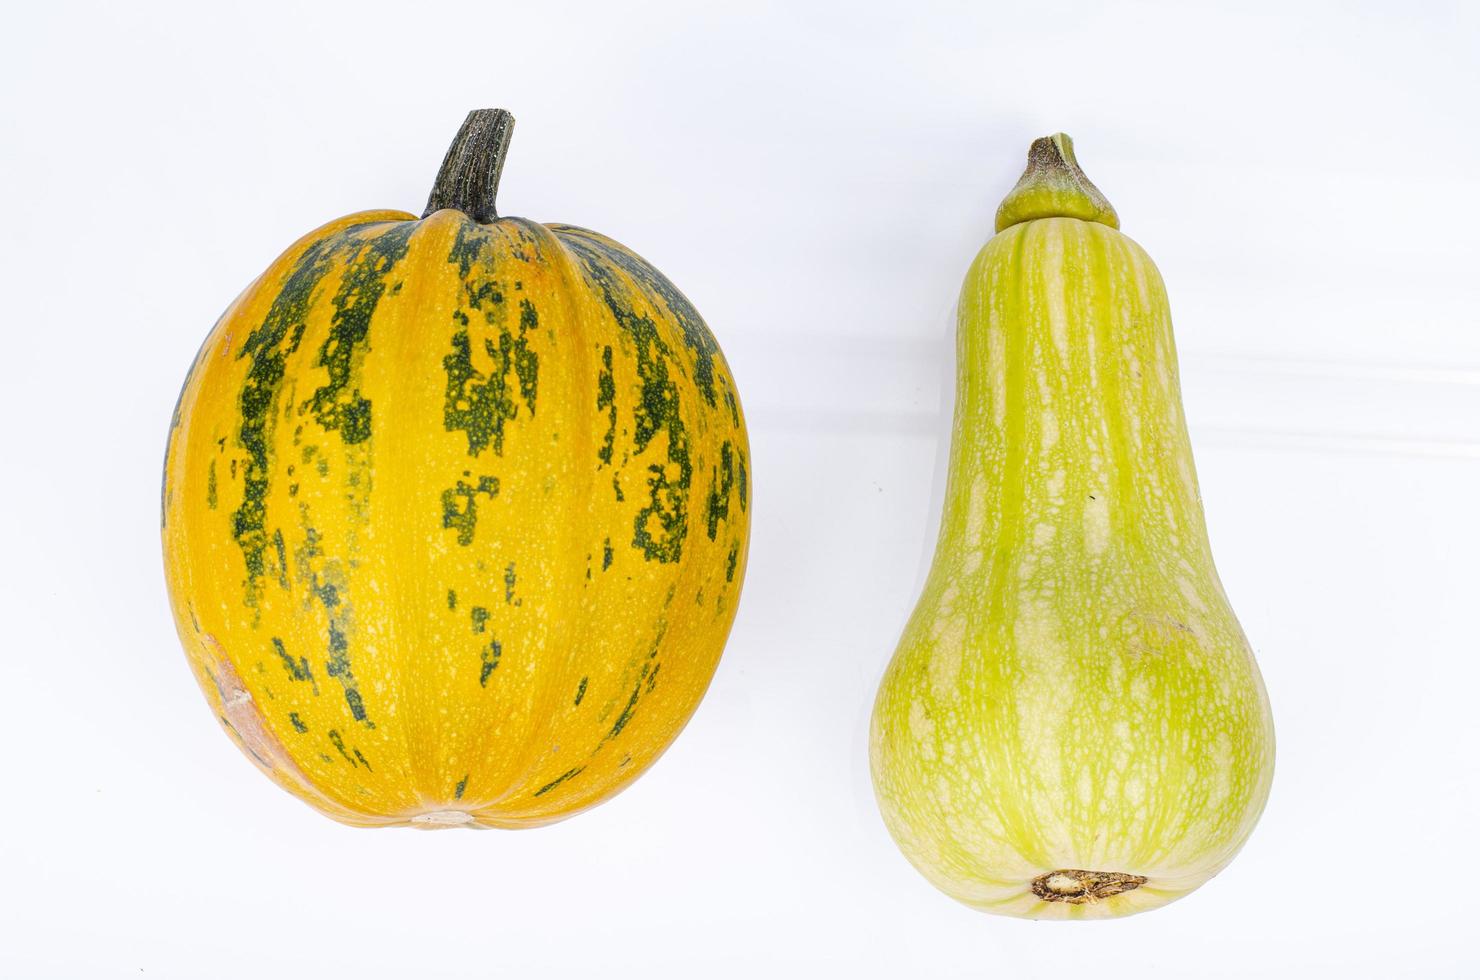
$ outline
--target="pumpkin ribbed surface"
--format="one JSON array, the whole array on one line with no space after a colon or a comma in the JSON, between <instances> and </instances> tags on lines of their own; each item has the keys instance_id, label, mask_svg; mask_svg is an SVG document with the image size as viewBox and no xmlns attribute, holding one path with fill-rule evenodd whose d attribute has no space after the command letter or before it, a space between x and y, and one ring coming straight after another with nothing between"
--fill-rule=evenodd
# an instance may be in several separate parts
<instances>
[{"instance_id":1,"label":"pumpkin ribbed surface","mask_svg":"<svg viewBox=\"0 0 1480 980\"><path fill-rule=\"evenodd\" d=\"M708 686L735 612L748 541L749 453L736 388L711 334L687 300L655 269L616 242L584 229L508 218L479 223L450 208L419 220L403 212L364 212L330 223L292 246L225 312L200 351L179 399L166 454L162 517L168 581L179 632L202 689L240 747L279 784L340 821L363 825L415 823L529 826L556 820L610 797L651 763L681 730Z\"/></svg>"}]
</instances>

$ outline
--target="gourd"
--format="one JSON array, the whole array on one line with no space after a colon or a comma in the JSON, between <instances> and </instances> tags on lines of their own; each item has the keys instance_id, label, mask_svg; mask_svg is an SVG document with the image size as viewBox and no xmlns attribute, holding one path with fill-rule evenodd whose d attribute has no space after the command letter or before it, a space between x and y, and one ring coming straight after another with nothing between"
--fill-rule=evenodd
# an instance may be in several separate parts
<instances>
[{"instance_id":1,"label":"gourd","mask_svg":"<svg viewBox=\"0 0 1480 980\"><path fill-rule=\"evenodd\" d=\"M355 825L528 827L554 821L606 800L648 767L681 731L709 684L733 619L747 559L750 454L735 381L711 333L688 300L656 269L615 240L582 228L497 216L494 198L514 120L501 109L471 113L448 153L424 214L370 210L336 220L300 239L244 291L214 326L190 369L171 424L163 480L161 523L168 587L181 642L214 713L250 759L281 786L336 820Z\"/></svg>"},{"instance_id":2,"label":"gourd","mask_svg":"<svg viewBox=\"0 0 1480 980\"><path fill-rule=\"evenodd\" d=\"M1035 141L1026 172L996 214L997 233L982 249L967 274L959 302L957 395L946 498L936 550L925 586L878 691L871 727L871 767L880 810L895 841L919 872L948 895L983 911L1034 918L1114 917L1157 907L1188 893L1223 868L1248 837L1267 799L1273 768L1273 722L1260 673L1213 566L1181 403L1175 351L1164 285L1150 257L1119 229L1116 212L1078 167L1067 135Z\"/></svg>"}]
</instances>

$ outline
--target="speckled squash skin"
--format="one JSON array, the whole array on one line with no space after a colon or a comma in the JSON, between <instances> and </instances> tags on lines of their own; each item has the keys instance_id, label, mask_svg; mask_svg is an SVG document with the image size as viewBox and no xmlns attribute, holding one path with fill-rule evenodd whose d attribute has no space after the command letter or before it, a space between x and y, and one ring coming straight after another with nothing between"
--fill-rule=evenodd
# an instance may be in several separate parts
<instances>
[{"instance_id":1,"label":"speckled squash skin","mask_svg":"<svg viewBox=\"0 0 1480 980\"><path fill-rule=\"evenodd\" d=\"M399 211L362 212L328 224L295 243L222 315L190 369L171 427L164 473L162 531L169 591L183 647L214 713L245 753L278 784L340 822L363 825L530 827L558 820L611 797L651 764L683 728L708 686L732 623L745 568L749 525L749 450L735 382L710 332L688 301L655 269L623 246L592 231L441 208L420 219Z\"/></svg>"},{"instance_id":2,"label":"speckled squash skin","mask_svg":"<svg viewBox=\"0 0 1480 980\"><path fill-rule=\"evenodd\" d=\"M1083 177L1066 136L1035 143L1035 160L999 213L999 228L968 271L959 306L957 403L945 509L931 573L878 692L871 733L871 763L878 801L889 831L913 865L946 894L983 911L1033 918L1086 918L1124 915L1160 906L1193 890L1226 865L1248 837L1269 795L1274 749L1272 718L1259 670L1214 569L1182 410L1170 317L1163 282L1148 255L1120 231L1113 209Z\"/></svg>"}]
</instances>

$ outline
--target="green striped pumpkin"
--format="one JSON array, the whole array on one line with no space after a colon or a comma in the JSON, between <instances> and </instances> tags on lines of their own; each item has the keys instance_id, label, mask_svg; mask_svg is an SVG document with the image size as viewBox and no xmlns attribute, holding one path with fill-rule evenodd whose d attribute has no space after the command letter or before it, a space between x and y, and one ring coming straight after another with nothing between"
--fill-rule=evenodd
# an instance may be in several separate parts
<instances>
[{"instance_id":1,"label":"green striped pumpkin","mask_svg":"<svg viewBox=\"0 0 1480 980\"><path fill-rule=\"evenodd\" d=\"M236 300L212 330L189 373L171 426L164 475L162 529L169 591L182 644L213 712L250 759L280 785L335 819L362 826L531 826L557 820L611 797L655 760L691 717L711 678L733 619L746 563L750 499L749 449L736 385L712 334L688 300L656 269L613 239L581 228L497 216L494 197L513 121L506 112L473 112L453 145L423 217L397 211L366 211L331 222L295 243Z\"/></svg>"}]
</instances>

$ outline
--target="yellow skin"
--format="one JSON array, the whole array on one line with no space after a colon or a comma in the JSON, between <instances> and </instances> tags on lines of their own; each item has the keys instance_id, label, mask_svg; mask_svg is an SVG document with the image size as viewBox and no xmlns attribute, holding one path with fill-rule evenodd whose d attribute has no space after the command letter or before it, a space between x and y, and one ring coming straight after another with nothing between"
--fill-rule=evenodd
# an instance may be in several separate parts
<instances>
[{"instance_id":1,"label":"yellow skin","mask_svg":"<svg viewBox=\"0 0 1480 980\"><path fill-rule=\"evenodd\" d=\"M1048 168L1030 169L999 213L1000 232L985 245L967 275L959 306L957 405L946 503L932 571L877 694L870 754L877 797L888 828L908 859L940 890L982 911L1033 918L1081 918L1125 915L1163 905L1193 890L1225 866L1248 837L1266 801L1273 769L1273 722L1259 671L1213 567L1181 403L1165 286L1149 256L1123 233L1104 198L1064 202L1065 188L1082 179L1066 137L1055 137Z\"/></svg>"},{"instance_id":2,"label":"yellow skin","mask_svg":"<svg viewBox=\"0 0 1480 980\"><path fill-rule=\"evenodd\" d=\"M480 224L454 209L423 218L391 210L348 215L292 246L228 309L206 340L182 392L166 454L162 529L169 589L181 641L212 709L246 754L277 783L336 820L363 826L533 826L561 819L612 796L652 763L684 726L709 684L734 614L747 554L749 452L732 377L702 322L669 283L624 247L588 231L506 218Z\"/></svg>"}]
</instances>

